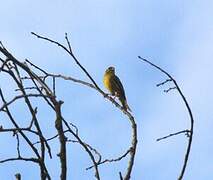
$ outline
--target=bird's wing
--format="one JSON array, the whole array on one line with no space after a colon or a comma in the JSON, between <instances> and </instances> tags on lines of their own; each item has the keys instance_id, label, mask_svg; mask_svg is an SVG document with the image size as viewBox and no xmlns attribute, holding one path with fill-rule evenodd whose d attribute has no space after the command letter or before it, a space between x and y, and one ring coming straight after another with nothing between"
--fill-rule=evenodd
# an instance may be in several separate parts
<instances>
[{"instance_id":1,"label":"bird's wing","mask_svg":"<svg viewBox=\"0 0 213 180\"><path fill-rule=\"evenodd\" d=\"M115 75L114 77L113 75L112 82L112 83L114 87L116 92L119 93L119 96L123 96L125 100L125 94L123 86L119 78Z\"/></svg>"}]
</instances>

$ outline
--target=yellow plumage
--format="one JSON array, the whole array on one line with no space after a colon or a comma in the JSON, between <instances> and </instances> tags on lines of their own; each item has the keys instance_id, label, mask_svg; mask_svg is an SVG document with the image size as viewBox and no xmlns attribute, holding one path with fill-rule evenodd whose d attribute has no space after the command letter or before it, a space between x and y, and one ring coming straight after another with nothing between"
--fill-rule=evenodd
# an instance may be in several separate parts
<instances>
[{"instance_id":1,"label":"yellow plumage","mask_svg":"<svg viewBox=\"0 0 213 180\"><path fill-rule=\"evenodd\" d=\"M131 110L128 105L127 102L124 89L122 84L120 80L115 74L115 68L113 67L109 67L105 72L103 80L104 85L109 91L112 95L118 97L125 111L127 111L127 110L131 111Z\"/></svg>"}]
</instances>

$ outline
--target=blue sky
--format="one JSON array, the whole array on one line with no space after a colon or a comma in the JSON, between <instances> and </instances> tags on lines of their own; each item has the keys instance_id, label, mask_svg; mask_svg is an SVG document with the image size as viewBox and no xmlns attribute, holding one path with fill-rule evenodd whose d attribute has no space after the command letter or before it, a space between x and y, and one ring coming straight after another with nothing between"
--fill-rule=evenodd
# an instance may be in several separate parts
<instances>
[{"instance_id":1,"label":"blue sky","mask_svg":"<svg viewBox=\"0 0 213 180\"><path fill-rule=\"evenodd\" d=\"M113 0L71 1L65 0L43 1L39 0L35 3L25 0L16 1L8 0L1 3L0 10L1 22L0 39L9 50L20 60L29 59L34 63L53 73L59 73L89 81L68 55L59 48L37 39L29 33L33 31L55 39L61 42L65 42L63 33L67 32L76 55L94 78L100 87L104 89L102 82L103 73L109 65L113 65L125 88L128 101L138 125L138 147L132 179L159 180L174 179L178 177L183 161L187 142L186 138L182 135L160 142L154 140L160 137L181 130L186 129L189 125L188 115L182 101L177 93L173 91L167 94L163 93L163 88L158 88L154 85L166 79L163 75L137 59L138 55L147 58L172 74L176 79L188 100L194 114L195 122L195 131L191 153L185 176L185 180L209 180L213 179L212 136L212 81L213 53L212 49L213 35L212 9L213 1L207 0L172 1L164 0L135 0L129 1ZM78 126L80 133L84 140L98 149L106 159L116 157L127 149L130 144L130 136L131 132L130 125L126 117L110 103L93 90L73 83L60 81L57 88L58 98L64 100L63 111L65 118ZM88 157L77 144L70 144L68 148L69 166L67 177L77 179L94 179L93 171L84 171L90 164ZM0 166L0 176L10 180L16 172L20 172L24 179L38 179L38 167L18 161L18 165L11 162ZM54 114L42 103L34 101L35 106L40 106L39 117L45 133L48 137L55 134L54 123ZM118 172L125 170L128 161L124 160L118 163L100 166L101 176L103 180L118 179ZM0 140L1 152L1 157L12 154L15 144L15 139L11 135L1 134ZM13 109L14 113L18 113L18 120L20 124L26 124L29 115L22 106ZM59 178L58 158L54 157L49 163L49 168L55 180ZM0 86L7 91L8 99L11 99L13 83L8 84L8 79L0 76ZM0 123L5 127L9 126L2 115L0 115ZM56 155L57 151L57 141L52 141L52 145ZM25 145L22 148L25 154L29 154Z\"/></svg>"}]
</instances>

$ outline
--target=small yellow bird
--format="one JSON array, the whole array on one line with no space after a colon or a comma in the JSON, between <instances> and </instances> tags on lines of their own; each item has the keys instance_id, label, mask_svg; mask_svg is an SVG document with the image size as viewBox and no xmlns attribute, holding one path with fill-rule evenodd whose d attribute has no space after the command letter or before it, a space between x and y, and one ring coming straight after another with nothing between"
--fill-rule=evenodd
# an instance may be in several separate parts
<instances>
[{"instance_id":1,"label":"small yellow bird","mask_svg":"<svg viewBox=\"0 0 213 180\"><path fill-rule=\"evenodd\" d=\"M110 67L106 69L103 80L104 85L109 91L112 95L118 97L125 111L129 110L130 112L131 110L128 105L127 102L124 89L122 84L120 80L115 74L115 69L114 67Z\"/></svg>"}]
</instances>

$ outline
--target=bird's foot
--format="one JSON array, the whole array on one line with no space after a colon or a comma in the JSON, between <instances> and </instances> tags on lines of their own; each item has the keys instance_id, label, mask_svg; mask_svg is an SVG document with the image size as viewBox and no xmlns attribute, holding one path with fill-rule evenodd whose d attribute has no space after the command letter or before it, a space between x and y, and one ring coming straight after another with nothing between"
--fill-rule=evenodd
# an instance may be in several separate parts
<instances>
[{"instance_id":1,"label":"bird's foot","mask_svg":"<svg viewBox=\"0 0 213 180\"><path fill-rule=\"evenodd\" d=\"M104 96L104 98L110 97L111 98L114 100L115 100L116 96L108 93L106 93L102 96Z\"/></svg>"},{"instance_id":2,"label":"bird's foot","mask_svg":"<svg viewBox=\"0 0 213 180\"><path fill-rule=\"evenodd\" d=\"M104 98L106 98L110 96L110 94L109 93L105 93L103 94Z\"/></svg>"}]
</instances>

